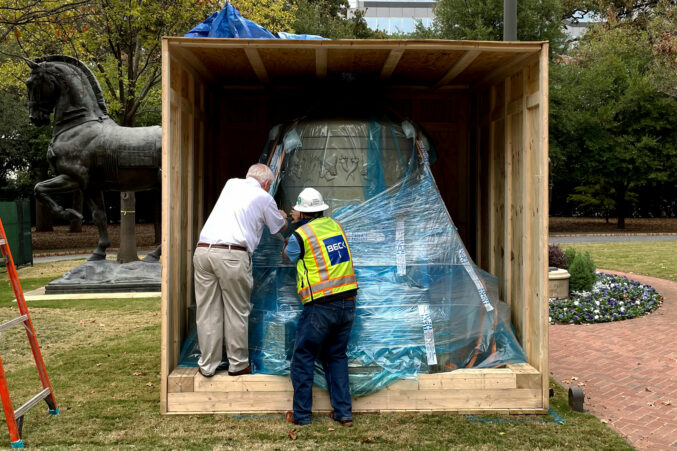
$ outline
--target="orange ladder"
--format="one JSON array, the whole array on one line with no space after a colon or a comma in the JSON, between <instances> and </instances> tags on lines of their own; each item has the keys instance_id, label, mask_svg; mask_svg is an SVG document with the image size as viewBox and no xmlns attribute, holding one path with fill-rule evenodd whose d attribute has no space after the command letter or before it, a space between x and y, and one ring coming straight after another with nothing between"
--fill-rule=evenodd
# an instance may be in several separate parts
<instances>
[{"instance_id":1,"label":"orange ladder","mask_svg":"<svg viewBox=\"0 0 677 451\"><path fill-rule=\"evenodd\" d=\"M48 406L50 415L57 415L59 412L38 343L36 334L28 311L23 293L12 257L4 228L0 218L0 249L5 260L7 269L19 310L20 316L0 325L0 331L18 324L24 325L41 382L43 390L37 394L16 410L13 409L1 356L0 360L0 395L9 431L11 448L24 448L22 437L22 431L24 415L30 409L44 399Z\"/></svg>"}]
</instances>

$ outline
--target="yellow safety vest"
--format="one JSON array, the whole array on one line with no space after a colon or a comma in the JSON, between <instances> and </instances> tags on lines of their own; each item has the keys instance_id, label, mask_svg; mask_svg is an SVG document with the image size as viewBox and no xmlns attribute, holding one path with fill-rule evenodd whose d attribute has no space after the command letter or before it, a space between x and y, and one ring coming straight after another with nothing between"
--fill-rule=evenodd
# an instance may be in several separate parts
<instances>
[{"instance_id":1,"label":"yellow safety vest","mask_svg":"<svg viewBox=\"0 0 677 451\"><path fill-rule=\"evenodd\" d=\"M303 250L303 257L297 261L297 289L301 300L303 304L323 297L357 289L358 287L352 263L352 258L346 237L340 225L330 218L320 217L296 229L297 238L301 238L299 245Z\"/></svg>"}]
</instances>

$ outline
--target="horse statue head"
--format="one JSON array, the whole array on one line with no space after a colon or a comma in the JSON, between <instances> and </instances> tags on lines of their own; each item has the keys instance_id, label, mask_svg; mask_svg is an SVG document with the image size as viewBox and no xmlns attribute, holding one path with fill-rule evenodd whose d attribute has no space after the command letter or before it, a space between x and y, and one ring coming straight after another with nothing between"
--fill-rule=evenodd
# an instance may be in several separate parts
<instances>
[{"instance_id":1,"label":"horse statue head","mask_svg":"<svg viewBox=\"0 0 677 451\"><path fill-rule=\"evenodd\" d=\"M26 83L28 94L28 101L30 120L36 125L49 125L52 112L54 116L55 134L59 125L68 125L69 122L80 119L90 119L108 116L108 112L101 88L96 78L88 67L80 61L72 57L61 55L53 55L40 58L34 61L23 58L32 69Z\"/></svg>"}]
</instances>

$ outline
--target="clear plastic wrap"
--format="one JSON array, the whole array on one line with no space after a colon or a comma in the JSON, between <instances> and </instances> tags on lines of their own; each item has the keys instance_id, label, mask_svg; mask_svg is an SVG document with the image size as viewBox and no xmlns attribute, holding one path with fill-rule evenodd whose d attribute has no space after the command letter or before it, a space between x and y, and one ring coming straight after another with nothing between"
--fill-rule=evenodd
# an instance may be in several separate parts
<instances>
[{"instance_id":1,"label":"clear plastic wrap","mask_svg":"<svg viewBox=\"0 0 677 451\"><path fill-rule=\"evenodd\" d=\"M493 367L512 362L525 362L525 356L511 329L509 307L499 300L496 278L480 269L470 260L433 179L428 161L433 154L424 135L410 122L395 121L384 115L365 119L303 119L274 129L260 160L269 164L277 176L271 189L280 207L288 211L302 188L310 186L319 189L330 209L325 213L343 224L350 245L359 286L356 317L348 347L351 392L354 397L372 393L399 379L414 378L420 373L446 372L465 367ZM296 266L282 257L283 236L271 234L266 230L253 257L254 286L250 322L250 357L255 373L289 375L296 324L302 308L296 292ZM180 357L181 364L194 365L200 353L193 333ZM316 384L326 387L319 362L316 366Z\"/></svg>"}]
</instances>

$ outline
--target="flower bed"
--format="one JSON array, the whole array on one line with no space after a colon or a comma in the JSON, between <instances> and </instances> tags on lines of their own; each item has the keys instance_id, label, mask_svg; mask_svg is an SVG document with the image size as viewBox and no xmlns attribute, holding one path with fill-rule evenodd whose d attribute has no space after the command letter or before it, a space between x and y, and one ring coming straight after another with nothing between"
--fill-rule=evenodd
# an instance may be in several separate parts
<instances>
[{"instance_id":1,"label":"flower bed","mask_svg":"<svg viewBox=\"0 0 677 451\"><path fill-rule=\"evenodd\" d=\"M655 310L661 305L663 298L654 288L629 279L625 277L596 272L597 280L590 292L572 292L569 299L549 299L549 315L551 324L570 324L593 323L616 321L633 318L647 314Z\"/></svg>"}]
</instances>

